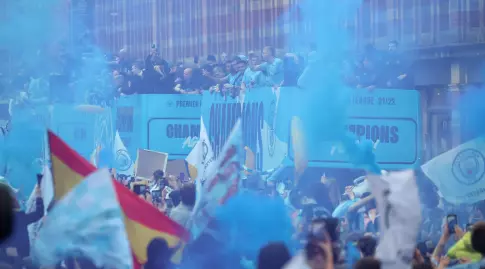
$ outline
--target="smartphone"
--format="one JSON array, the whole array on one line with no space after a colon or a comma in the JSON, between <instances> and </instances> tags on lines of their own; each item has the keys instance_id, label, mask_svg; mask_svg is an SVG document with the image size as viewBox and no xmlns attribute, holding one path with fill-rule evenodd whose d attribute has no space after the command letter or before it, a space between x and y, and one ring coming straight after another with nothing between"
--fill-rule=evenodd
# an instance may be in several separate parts
<instances>
[{"instance_id":1,"label":"smartphone","mask_svg":"<svg viewBox=\"0 0 485 269\"><path fill-rule=\"evenodd\" d=\"M454 214L450 214L448 215L447 215L446 219L448 227L448 230L450 234L454 234L455 232L455 227L458 223L457 220L457 216Z\"/></svg>"},{"instance_id":2,"label":"smartphone","mask_svg":"<svg viewBox=\"0 0 485 269\"><path fill-rule=\"evenodd\" d=\"M152 196L152 199L155 201L160 201L161 199L161 192L160 190L156 190L151 192Z\"/></svg>"},{"instance_id":3,"label":"smartphone","mask_svg":"<svg viewBox=\"0 0 485 269\"><path fill-rule=\"evenodd\" d=\"M310 227L310 231L311 237L315 239L320 242L327 241L326 232L326 223L324 222L313 222Z\"/></svg>"},{"instance_id":4,"label":"smartphone","mask_svg":"<svg viewBox=\"0 0 485 269\"><path fill-rule=\"evenodd\" d=\"M184 173L180 173L179 176L180 181L183 183L185 182L185 174Z\"/></svg>"},{"instance_id":5,"label":"smartphone","mask_svg":"<svg viewBox=\"0 0 485 269\"><path fill-rule=\"evenodd\" d=\"M134 188L134 192L138 195L143 194L146 190L146 186L144 185L135 185Z\"/></svg>"},{"instance_id":6,"label":"smartphone","mask_svg":"<svg viewBox=\"0 0 485 269\"><path fill-rule=\"evenodd\" d=\"M339 219L335 218L325 218L321 219L313 220L310 225L310 233L312 237L320 241L323 240L329 240L332 242L338 242L339 240L339 233L338 229L339 223ZM328 236L329 238L326 237Z\"/></svg>"},{"instance_id":7,"label":"smartphone","mask_svg":"<svg viewBox=\"0 0 485 269\"><path fill-rule=\"evenodd\" d=\"M334 242L338 242L339 240L339 229L338 231L340 221L339 220L338 218L325 218L326 228L331 241Z\"/></svg>"}]
</instances>

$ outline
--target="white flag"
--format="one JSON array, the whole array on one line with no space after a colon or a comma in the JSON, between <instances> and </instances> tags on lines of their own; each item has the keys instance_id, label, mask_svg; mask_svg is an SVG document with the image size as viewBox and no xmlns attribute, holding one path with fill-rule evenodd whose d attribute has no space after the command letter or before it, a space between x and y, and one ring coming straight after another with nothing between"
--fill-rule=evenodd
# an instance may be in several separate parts
<instances>
[{"instance_id":1,"label":"white flag","mask_svg":"<svg viewBox=\"0 0 485 269\"><path fill-rule=\"evenodd\" d=\"M90 155L90 160L89 160L92 165L96 167L97 167L97 155L98 153L96 147Z\"/></svg>"},{"instance_id":2,"label":"white flag","mask_svg":"<svg viewBox=\"0 0 485 269\"><path fill-rule=\"evenodd\" d=\"M411 264L415 250L415 246L421 222L421 213L419 196L414 174L412 170L393 172L383 175L369 175L368 180L373 194L375 198L379 215L379 226L380 237L379 244L376 251L376 256L382 263L384 269L390 268L399 269L411 268Z\"/></svg>"},{"instance_id":3,"label":"white flag","mask_svg":"<svg viewBox=\"0 0 485 269\"><path fill-rule=\"evenodd\" d=\"M456 147L436 157L424 164L421 168L425 175L432 180L439 190L443 197L450 203L459 204L463 203L472 204L485 199L485 137L479 137Z\"/></svg>"},{"instance_id":4,"label":"white flag","mask_svg":"<svg viewBox=\"0 0 485 269\"><path fill-rule=\"evenodd\" d=\"M190 153L187 157L186 160L189 166L189 170L192 178L199 180L203 183L207 178L207 173L215 163L214 155L204 122L201 116L200 133L199 140Z\"/></svg>"},{"instance_id":5,"label":"white flag","mask_svg":"<svg viewBox=\"0 0 485 269\"><path fill-rule=\"evenodd\" d=\"M106 168L93 173L83 180L56 204L45 219L32 248L32 258L40 265L44 267L53 266L69 257L75 258L80 257L86 258L93 262L97 267L124 269L131 269L133 265L130 247L124 224L124 216L120 207L110 173Z\"/></svg>"},{"instance_id":6,"label":"white flag","mask_svg":"<svg viewBox=\"0 0 485 269\"><path fill-rule=\"evenodd\" d=\"M44 165L42 181L41 182L40 189L43 200L44 206L45 211L47 212L47 210L51 203L54 199L54 185L52 175L50 169L47 165Z\"/></svg>"},{"instance_id":7,"label":"white flag","mask_svg":"<svg viewBox=\"0 0 485 269\"><path fill-rule=\"evenodd\" d=\"M196 238L202 231L206 229L211 220L215 217L215 213L218 207L224 204L238 192L240 184L242 167L245 151L243 146L241 121L239 119L235 125L215 164L207 171L207 180L202 186L198 185L202 189L198 194L196 204L193 210L192 227L192 232Z\"/></svg>"},{"instance_id":8,"label":"white flag","mask_svg":"<svg viewBox=\"0 0 485 269\"><path fill-rule=\"evenodd\" d=\"M115 167L118 174L122 174L130 176L134 175L134 163L130 156L130 155L121 139L118 131L117 130L115 137L114 145Z\"/></svg>"}]
</instances>

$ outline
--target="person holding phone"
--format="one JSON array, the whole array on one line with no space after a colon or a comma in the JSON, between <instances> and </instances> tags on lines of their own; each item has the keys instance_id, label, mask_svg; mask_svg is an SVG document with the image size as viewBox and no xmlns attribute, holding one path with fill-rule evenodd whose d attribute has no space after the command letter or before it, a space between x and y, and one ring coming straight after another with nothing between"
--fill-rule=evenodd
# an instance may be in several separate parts
<instances>
[{"instance_id":1,"label":"person holding phone","mask_svg":"<svg viewBox=\"0 0 485 269\"><path fill-rule=\"evenodd\" d=\"M465 237L465 233L457 224L457 216L453 214L449 214L445 219L445 223L443 224L441 237L431 257L432 263L438 266L441 259L441 255L447 243L452 235L454 235L457 242L461 239ZM482 256L473 252L474 251L460 253L460 255L452 254L453 253L457 253L457 251L453 251L453 248L457 247L459 242L449 250L447 256L451 259L456 259L460 261L460 263L465 263L471 259L471 261Z\"/></svg>"},{"instance_id":2,"label":"person holding phone","mask_svg":"<svg viewBox=\"0 0 485 269\"><path fill-rule=\"evenodd\" d=\"M196 199L196 193L195 184L188 183L183 185L179 192L180 196L180 202L170 213L169 217L176 222L182 226L187 227L190 219L192 210L195 205Z\"/></svg>"},{"instance_id":3,"label":"person holding phone","mask_svg":"<svg viewBox=\"0 0 485 269\"><path fill-rule=\"evenodd\" d=\"M150 192L162 190L165 185L166 185L165 180L165 175L163 171L161 170L157 170L153 173L152 178L152 179L150 183Z\"/></svg>"},{"instance_id":4,"label":"person holding phone","mask_svg":"<svg viewBox=\"0 0 485 269\"><path fill-rule=\"evenodd\" d=\"M282 268L284 269L334 269L334 254L331 237L332 237L327 231L328 228L325 221L321 219L313 221L309 227L309 232L306 244L303 251L297 255L293 257L287 265Z\"/></svg>"},{"instance_id":5,"label":"person holding phone","mask_svg":"<svg viewBox=\"0 0 485 269\"><path fill-rule=\"evenodd\" d=\"M455 214L448 214L446 218L446 222L448 226L448 230L450 234L455 234L455 228L458 224L457 219L457 215Z\"/></svg>"}]
</instances>

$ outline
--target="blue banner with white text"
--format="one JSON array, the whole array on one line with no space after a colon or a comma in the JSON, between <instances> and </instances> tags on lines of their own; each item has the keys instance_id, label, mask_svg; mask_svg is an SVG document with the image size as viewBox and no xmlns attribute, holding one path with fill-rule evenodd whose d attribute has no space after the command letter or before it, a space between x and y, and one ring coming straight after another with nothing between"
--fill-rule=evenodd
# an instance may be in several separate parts
<instances>
[{"instance_id":1,"label":"blue banner with white text","mask_svg":"<svg viewBox=\"0 0 485 269\"><path fill-rule=\"evenodd\" d=\"M201 95L134 95L119 99L113 111L113 122L132 158L136 158L136 152L138 148L154 150L168 153L170 159L185 159L197 141L200 130L200 118L203 118L215 155L220 152L237 118L242 118L244 145L255 154L255 169L264 170L275 168L286 160L293 161L293 153L290 136L290 124L292 117L298 115L305 124L318 120L318 115L306 116L296 111L295 101L301 93L301 88L281 88L276 91L270 88L259 88L248 91L245 95L234 98L216 93L205 92ZM377 161L383 169L400 169L417 167L420 163L421 141L421 123L420 96L418 92L413 90L354 90L349 100L347 130L355 134L358 140L373 140ZM82 149L92 142L95 124L87 123L93 119L63 112L67 115L54 117L58 127L54 129L76 149ZM338 141L306 141L308 148L307 156L310 167L352 168ZM82 126L93 126L82 131Z\"/></svg>"}]
</instances>

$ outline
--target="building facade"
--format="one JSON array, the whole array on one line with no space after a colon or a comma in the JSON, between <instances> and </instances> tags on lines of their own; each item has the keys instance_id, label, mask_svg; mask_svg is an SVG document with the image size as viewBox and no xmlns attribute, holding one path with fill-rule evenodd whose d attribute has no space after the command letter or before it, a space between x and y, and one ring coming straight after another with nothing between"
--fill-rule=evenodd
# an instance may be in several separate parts
<instances>
[{"instance_id":1,"label":"building facade","mask_svg":"<svg viewBox=\"0 0 485 269\"><path fill-rule=\"evenodd\" d=\"M423 156L428 159L450 149L475 135L463 133L460 124L464 119L460 118L458 107L461 95L470 87L483 85L485 78L485 14L485 0L371 0L365 2L354 22L356 30L355 39L359 46L370 43L379 48L384 48L389 40L398 40L408 57L414 60L413 68L416 87L421 91L423 112L423 134L424 148Z\"/></svg>"},{"instance_id":2,"label":"building facade","mask_svg":"<svg viewBox=\"0 0 485 269\"><path fill-rule=\"evenodd\" d=\"M223 53L232 54L259 49L268 44L278 47L284 47L286 36L298 30L283 19L283 15L299 0L153 0L107 0L97 2L95 8L95 30L97 42L104 48L114 52L125 46L130 53L141 58L149 51L150 46L154 43L159 46L162 54L170 60L179 59L189 57Z\"/></svg>"},{"instance_id":3,"label":"building facade","mask_svg":"<svg viewBox=\"0 0 485 269\"><path fill-rule=\"evenodd\" d=\"M485 60L485 0L364 0L356 15L344 23L353 39L354 48L358 50L371 43L378 49L386 49L389 40L397 40L406 56L414 61L413 69L416 87L422 91L423 121L423 139L426 143L424 156L430 158L462 142L460 127L460 118L455 106L467 85L480 85L485 79L482 70ZM96 40L101 47L114 52L125 46L132 55L143 58L153 43L158 44L164 57L170 60L180 59L197 55L243 53L252 50L260 50L265 44L286 50L291 49L287 37L303 32L311 32L311 27L301 24L298 19L298 0L123 0L96 1L94 9L94 25Z\"/></svg>"}]
</instances>

